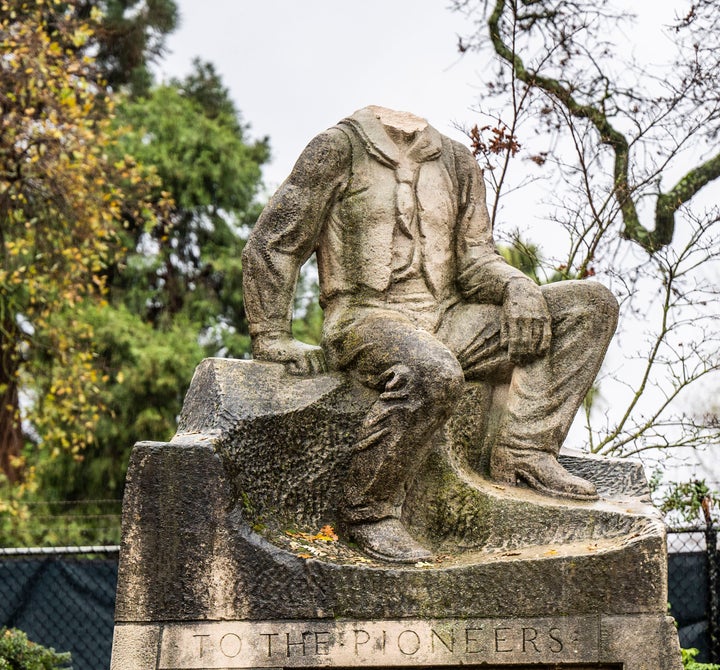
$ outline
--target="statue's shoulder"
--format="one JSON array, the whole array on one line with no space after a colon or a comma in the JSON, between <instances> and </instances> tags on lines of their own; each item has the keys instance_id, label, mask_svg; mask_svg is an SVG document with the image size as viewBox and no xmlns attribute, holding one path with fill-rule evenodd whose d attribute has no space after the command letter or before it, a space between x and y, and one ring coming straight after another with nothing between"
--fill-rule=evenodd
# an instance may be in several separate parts
<instances>
[{"instance_id":1,"label":"statue's shoulder","mask_svg":"<svg viewBox=\"0 0 720 670\"><path fill-rule=\"evenodd\" d=\"M296 162L289 180L295 183L315 182L319 179L325 179L344 172L349 168L352 156L352 151L349 139L339 127L333 126L315 136L307 145Z\"/></svg>"},{"instance_id":2,"label":"statue's shoulder","mask_svg":"<svg viewBox=\"0 0 720 670\"><path fill-rule=\"evenodd\" d=\"M319 159L328 159L334 156L339 157L344 157L350 154L350 142L346 130L339 125L335 125L321 132L310 141L303 153L312 153Z\"/></svg>"},{"instance_id":3,"label":"statue's shoulder","mask_svg":"<svg viewBox=\"0 0 720 670\"><path fill-rule=\"evenodd\" d=\"M475 162L474 156L468 147L462 143L456 140L443 135L442 137L443 143L443 152L451 154L454 160L458 165L462 165L468 162Z\"/></svg>"}]
</instances>

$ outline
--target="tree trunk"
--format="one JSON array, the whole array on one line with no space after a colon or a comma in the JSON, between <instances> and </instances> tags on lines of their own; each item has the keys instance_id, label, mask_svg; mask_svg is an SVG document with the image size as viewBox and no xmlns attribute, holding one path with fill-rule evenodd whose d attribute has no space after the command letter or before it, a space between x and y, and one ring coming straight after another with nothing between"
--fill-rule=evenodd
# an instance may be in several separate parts
<instances>
[{"instance_id":1,"label":"tree trunk","mask_svg":"<svg viewBox=\"0 0 720 670\"><path fill-rule=\"evenodd\" d=\"M21 455L23 440L19 402L19 391L17 377L18 358L10 339L4 334L0 339L0 470L8 479L12 483L18 482L22 471L14 460ZM5 333L12 332L6 329Z\"/></svg>"}]
</instances>

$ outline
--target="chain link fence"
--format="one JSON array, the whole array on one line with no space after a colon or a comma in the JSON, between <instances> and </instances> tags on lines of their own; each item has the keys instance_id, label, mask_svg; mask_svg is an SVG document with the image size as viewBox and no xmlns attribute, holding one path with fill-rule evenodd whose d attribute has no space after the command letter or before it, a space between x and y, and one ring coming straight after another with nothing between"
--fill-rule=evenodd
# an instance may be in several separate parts
<instances>
[{"instance_id":1,"label":"chain link fence","mask_svg":"<svg viewBox=\"0 0 720 670\"><path fill-rule=\"evenodd\" d=\"M706 525L668 529L668 594L670 612L677 622L680 641L682 648L697 648L700 652L696 660L705 662L720 663L720 583L718 578L720 566L717 541L717 526L710 519Z\"/></svg>"},{"instance_id":2,"label":"chain link fence","mask_svg":"<svg viewBox=\"0 0 720 670\"><path fill-rule=\"evenodd\" d=\"M113 632L113 620L119 546L28 549L0 549L0 626L15 627L24 631L34 641L60 651L71 651L73 660L73 670L101 670L109 667ZM669 529L668 534L668 578L670 611L677 621L681 646L700 649L699 661L720 663L720 585L718 579L719 562L716 527L711 523L706 526Z\"/></svg>"},{"instance_id":3,"label":"chain link fence","mask_svg":"<svg viewBox=\"0 0 720 670\"><path fill-rule=\"evenodd\" d=\"M60 652L71 651L73 670L104 670L110 665L119 546L79 547L23 549L0 549L0 626L22 629L31 640Z\"/></svg>"}]
</instances>

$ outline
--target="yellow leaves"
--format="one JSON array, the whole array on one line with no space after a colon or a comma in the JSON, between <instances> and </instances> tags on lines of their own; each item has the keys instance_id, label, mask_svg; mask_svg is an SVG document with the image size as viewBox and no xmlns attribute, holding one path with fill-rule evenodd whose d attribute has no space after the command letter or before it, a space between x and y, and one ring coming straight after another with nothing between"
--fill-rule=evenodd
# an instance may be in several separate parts
<instances>
[{"instance_id":1,"label":"yellow leaves","mask_svg":"<svg viewBox=\"0 0 720 670\"><path fill-rule=\"evenodd\" d=\"M87 25L82 25L77 28L72 35L72 42L75 47L79 48L86 44L93 33Z\"/></svg>"},{"instance_id":2,"label":"yellow leaves","mask_svg":"<svg viewBox=\"0 0 720 670\"><path fill-rule=\"evenodd\" d=\"M337 541L338 537L335 532L332 526L328 525L324 525L321 529L319 533L315 535L314 539L317 541L332 542Z\"/></svg>"},{"instance_id":3,"label":"yellow leaves","mask_svg":"<svg viewBox=\"0 0 720 670\"><path fill-rule=\"evenodd\" d=\"M88 444L92 443L94 431L103 409L97 385L99 374L94 365L94 358L90 349L93 333L90 326L79 321L63 320L63 328L51 328L45 335L53 352L53 365L44 374L49 375L47 391L42 397L38 397L33 412L33 423L51 453L69 452L78 458L82 458L82 452Z\"/></svg>"},{"instance_id":4,"label":"yellow leaves","mask_svg":"<svg viewBox=\"0 0 720 670\"><path fill-rule=\"evenodd\" d=\"M307 559L315 557L318 558L326 556L326 552L317 545L337 542L338 538L332 526L324 525L317 534L313 534L299 531L285 531L285 535L290 539L289 545L299 558Z\"/></svg>"},{"instance_id":5,"label":"yellow leaves","mask_svg":"<svg viewBox=\"0 0 720 670\"><path fill-rule=\"evenodd\" d=\"M23 468L25 462L25 458L21 455L11 455L9 459L11 467L15 469L19 470Z\"/></svg>"},{"instance_id":6,"label":"yellow leaves","mask_svg":"<svg viewBox=\"0 0 720 670\"><path fill-rule=\"evenodd\" d=\"M76 93L71 89L65 86L60 92L59 98L60 104L72 109L77 106L77 100Z\"/></svg>"},{"instance_id":7,"label":"yellow leaves","mask_svg":"<svg viewBox=\"0 0 720 670\"><path fill-rule=\"evenodd\" d=\"M313 535L313 534L297 531L285 531L285 533L288 537L300 539L309 542L334 542L338 540L338 537L335 532L333 527L329 525L326 525L321 528L319 532Z\"/></svg>"},{"instance_id":8,"label":"yellow leaves","mask_svg":"<svg viewBox=\"0 0 720 670\"><path fill-rule=\"evenodd\" d=\"M36 351L42 352L43 369L21 367L20 374L24 386L45 389L33 401L31 420L47 451L68 452L81 459L104 409L100 399L101 376L92 352L92 329L82 321L59 325L59 314L81 314L84 303L107 304L106 268L122 259L125 251L119 243L124 211L153 220L155 210L150 198L154 176L129 156L113 165L112 155L119 136L107 117L114 105L112 93L106 92L92 58L77 51L93 36L88 23L75 20L72 4L64 5L51 29L44 14L58 1L28 2L23 12L14 13L17 3L0 0L0 77L0 201L3 235L0 245L2 305L14 323L21 319L24 326L15 339L4 341L5 353L29 366ZM142 219L133 221L133 225L146 225Z\"/></svg>"}]
</instances>

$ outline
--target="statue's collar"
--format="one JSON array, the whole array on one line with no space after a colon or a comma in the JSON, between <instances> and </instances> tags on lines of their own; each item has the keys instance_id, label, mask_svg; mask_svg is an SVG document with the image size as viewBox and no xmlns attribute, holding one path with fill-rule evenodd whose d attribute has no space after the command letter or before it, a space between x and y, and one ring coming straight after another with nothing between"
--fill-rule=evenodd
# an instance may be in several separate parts
<instances>
[{"instance_id":1,"label":"statue's collar","mask_svg":"<svg viewBox=\"0 0 720 670\"><path fill-rule=\"evenodd\" d=\"M384 164L394 168L398 166L402 160L403 153L398 146L389 136L384 126L372 110L366 107L339 122L353 128L362 140L369 154ZM440 154L442 146L441 137L437 130L428 124L423 130L418 131L405 155L412 160L419 163L437 158Z\"/></svg>"}]
</instances>

